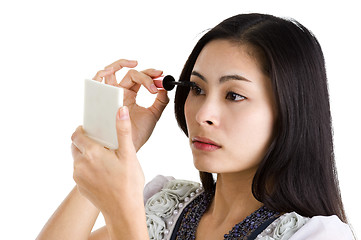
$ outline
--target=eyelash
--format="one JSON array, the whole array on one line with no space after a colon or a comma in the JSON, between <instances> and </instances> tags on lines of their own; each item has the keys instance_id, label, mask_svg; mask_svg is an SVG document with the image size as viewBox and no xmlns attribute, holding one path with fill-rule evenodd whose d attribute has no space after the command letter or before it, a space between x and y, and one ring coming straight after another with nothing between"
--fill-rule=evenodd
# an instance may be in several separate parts
<instances>
[{"instance_id":1,"label":"eyelash","mask_svg":"<svg viewBox=\"0 0 361 240\"><path fill-rule=\"evenodd\" d=\"M239 94L229 91L231 92L227 92L226 99L237 102L242 101L246 99L248 99L247 98ZM193 86L191 86L191 90L196 96L203 95L205 94L203 90L197 85L196 84ZM239 98L241 99L236 99Z\"/></svg>"},{"instance_id":2,"label":"eyelash","mask_svg":"<svg viewBox=\"0 0 361 240\"><path fill-rule=\"evenodd\" d=\"M198 91L203 91L199 86L195 84L196 85L191 86L191 91L197 96L202 94Z\"/></svg>"}]
</instances>

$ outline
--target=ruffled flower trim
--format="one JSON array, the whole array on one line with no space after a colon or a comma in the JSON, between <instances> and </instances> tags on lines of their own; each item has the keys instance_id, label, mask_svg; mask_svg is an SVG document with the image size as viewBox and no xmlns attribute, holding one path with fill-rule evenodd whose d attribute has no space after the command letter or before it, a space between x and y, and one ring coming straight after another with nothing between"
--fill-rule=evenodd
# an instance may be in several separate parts
<instances>
[{"instance_id":1,"label":"ruffled flower trim","mask_svg":"<svg viewBox=\"0 0 361 240\"><path fill-rule=\"evenodd\" d=\"M292 213L287 213L281 216L271 224L260 234L257 237L258 240L287 240L293 235L304 225L308 222L310 218L301 216L295 212L290 212Z\"/></svg>"},{"instance_id":2,"label":"ruffled flower trim","mask_svg":"<svg viewBox=\"0 0 361 240\"><path fill-rule=\"evenodd\" d=\"M162 240L169 239L172 231L177 220L184 207L185 207L196 197L204 191L199 183L183 180L172 180L167 182L160 192L157 193L148 199L145 205L146 219L149 235L151 240Z\"/></svg>"}]
</instances>

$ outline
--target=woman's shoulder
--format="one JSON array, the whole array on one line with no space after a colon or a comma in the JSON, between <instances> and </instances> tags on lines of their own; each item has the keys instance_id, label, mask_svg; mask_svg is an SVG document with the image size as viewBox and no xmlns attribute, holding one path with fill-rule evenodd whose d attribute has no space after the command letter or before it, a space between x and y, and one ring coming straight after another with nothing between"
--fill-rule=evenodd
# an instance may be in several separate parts
<instances>
[{"instance_id":1,"label":"woman's shoulder","mask_svg":"<svg viewBox=\"0 0 361 240\"><path fill-rule=\"evenodd\" d=\"M287 213L281 216L270 225L259 235L258 235L257 239L268 240L288 239L293 240L315 239L320 240L338 239L339 240L350 240L354 239L353 235L349 226L341 221L338 217L334 215L330 216L315 216L311 218L301 216L295 212L290 212L292 213Z\"/></svg>"},{"instance_id":2,"label":"woman's shoulder","mask_svg":"<svg viewBox=\"0 0 361 240\"><path fill-rule=\"evenodd\" d=\"M145 186L144 191L145 208L148 231L150 239L169 239L178 220L183 210L189 203L203 192L202 184L192 181L175 179L172 177L157 176Z\"/></svg>"},{"instance_id":3,"label":"woman's shoulder","mask_svg":"<svg viewBox=\"0 0 361 240\"><path fill-rule=\"evenodd\" d=\"M201 184L197 182L185 180L175 179L174 177L168 176L158 175L145 185L143 194L144 196L144 201L145 205L146 203L149 199L150 198L156 194L162 191L169 191L174 193L181 198L185 198L183 195L187 194L188 192L193 190L196 188L201 188Z\"/></svg>"},{"instance_id":4,"label":"woman's shoulder","mask_svg":"<svg viewBox=\"0 0 361 240\"><path fill-rule=\"evenodd\" d=\"M168 176L158 175L145 185L143 193L144 199L144 204L146 203L148 199L156 193L160 191L164 186L164 185L170 181L175 180L174 177Z\"/></svg>"}]
</instances>

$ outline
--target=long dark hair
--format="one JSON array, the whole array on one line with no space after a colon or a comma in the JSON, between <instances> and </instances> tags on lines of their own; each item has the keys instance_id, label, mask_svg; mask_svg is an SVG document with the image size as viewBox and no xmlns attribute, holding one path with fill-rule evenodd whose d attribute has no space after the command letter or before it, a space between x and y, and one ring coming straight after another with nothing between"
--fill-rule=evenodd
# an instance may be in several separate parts
<instances>
[{"instance_id":1,"label":"long dark hair","mask_svg":"<svg viewBox=\"0 0 361 240\"><path fill-rule=\"evenodd\" d=\"M252 189L254 197L268 208L282 212L288 212L295 211L304 216L310 217L318 215L337 215L342 221L347 222L342 202L334 160L332 128L327 80L323 54L318 41L311 32L295 20L289 20L262 14L240 14L225 20L210 30L200 39L191 53L184 67L180 77L180 81L190 81L190 76L197 58L203 48L208 42L218 39L224 39L249 45L262 53L262 59L258 59L263 65L263 69L271 80L274 93L278 107L278 118L276 123L275 136L258 168L253 180ZM187 134L187 129L184 112L184 105L190 89L178 88L175 97L175 115L181 129ZM214 191L215 183L211 173L200 172L201 180L206 191Z\"/></svg>"}]
</instances>

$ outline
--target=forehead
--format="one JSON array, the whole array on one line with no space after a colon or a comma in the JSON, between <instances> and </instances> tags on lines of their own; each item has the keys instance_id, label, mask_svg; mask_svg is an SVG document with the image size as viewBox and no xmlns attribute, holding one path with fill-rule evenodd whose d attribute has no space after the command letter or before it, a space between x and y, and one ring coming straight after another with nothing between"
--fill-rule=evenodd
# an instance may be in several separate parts
<instances>
[{"instance_id":1,"label":"forehead","mask_svg":"<svg viewBox=\"0 0 361 240\"><path fill-rule=\"evenodd\" d=\"M205 75L209 77L213 76L218 78L224 75L235 74L241 75L252 81L256 81L265 78L259 58L256 50L248 44L238 43L232 42L228 40L214 40L205 45L198 57L194 66L193 70Z\"/></svg>"}]
</instances>

